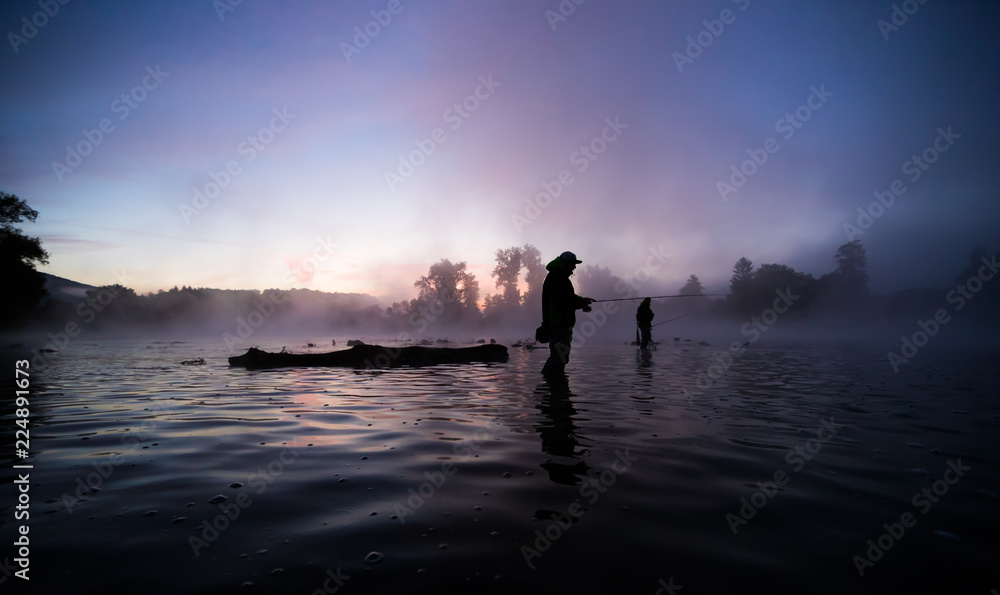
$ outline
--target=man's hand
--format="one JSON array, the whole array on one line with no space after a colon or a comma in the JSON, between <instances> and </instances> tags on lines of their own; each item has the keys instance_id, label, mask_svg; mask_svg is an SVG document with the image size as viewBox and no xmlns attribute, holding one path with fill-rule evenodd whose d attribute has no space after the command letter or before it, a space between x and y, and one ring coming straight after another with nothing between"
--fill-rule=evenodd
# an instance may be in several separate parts
<instances>
[{"instance_id":1,"label":"man's hand","mask_svg":"<svg viewBox=\"0 0 1000 595\"><path fill-rule=\"evenodd\" d=\"M583 299L585 303L584 307L582 308L583 312L591 312L592 310L591 304L595 302L596 300L589 298L584 297Z\"/></svg>"}]
</instances>

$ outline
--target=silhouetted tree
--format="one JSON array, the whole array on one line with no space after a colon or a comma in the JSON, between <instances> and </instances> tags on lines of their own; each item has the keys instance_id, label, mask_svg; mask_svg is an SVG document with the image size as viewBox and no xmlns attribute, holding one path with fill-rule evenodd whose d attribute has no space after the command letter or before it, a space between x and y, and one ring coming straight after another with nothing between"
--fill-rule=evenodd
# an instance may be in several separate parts
<instances>
[{"instance_id":1,"label":"silhouetted tree","mask_svg":"<svg viewBox=\"0 0 1000 595\"><path fill-rule=\"evenodd\" d=\"M496 250L497 263L491 274L495 279L496 287L503 289L502 293L485 296L483 313L485 321L490 324L507 323L521 324L536 316L541 303L541 289L546 272L541 262L541 255L537 248L529 243L522 246ZM520 284L522 270L524 283ZM525 291L520 290L526 285Z\"/></svg>"},{"instance_id":2,"label":"silhouetted tree","mask_svg":"<svg viewBox=\"0 0 1000 595\"><path fill-rule=\"evenodd\" d=\"M497 249L496 254L497 264L491 274L496 280L496 288L503 288L501 303L513 308L520 305L521 297L518 282L521 266L522 249L518 246L506 249Z\"/></svg>"},{"instance_id":3,"label":"silhouetted tree","mask_svg":"<svg viewBox=\"0 0 1000 595\"><path fill-rule=\"evenodd\" d=\"M730 287L731 291L736 292L740 286L745 284L752 280L754 273L754 267L752 261L742 256L735 264L733 268L733 274L730 280L731 282Z\"/></svg>"},{"instance_id":4,"label":"silhouetted tree","mask_svg":"<svg viewBox=\"0 0 1000 595\"><path fill-rule=\"evenodd\" d=\"M545 267L541 260L540 251L534 246L526 243L521 249L521 264L525 271L525 280L527 288L522 301L523 306L530 311L534 311L540 308L542 287L546 273Z\"/></svg>"},{"instance_id":5,"label":"silhouetted tree","mask_svg":"<svg viewBox=\"0 0 1000 595\"><path fill-rule=\"evenodd\" d=\"M704 288L696 275L692 274L688 279L684 286L680 289L679 293L682 295L704 295Z\"/></svg>"},{"instance_id":6,"label":"silhouetted tree","mask_svg":"<svg viewBox=\"0 0 1000 595\"><path fill-rule=\"evenodd\" d=\"M836 273L841 276L847 296L862 298L868 295L868 282L869 278L866 270L867 264L866 254L860 240L854 240L839 247L835 257L838 266Z\"/></svg>"},{"instance_id":7,"label":"silhouetted tree","mask_svg":"<svg viewBox=\"0 0 1000 595\"><path fill-rule=\"evenodd\" d=\"M823 310L848 314L853 318L867 314L868 296L868 275L866 271L867 261L865 251L859 240L854 240L839 247L835 257L838 269L821 277L817 283L818 303Z\"/></svg>"},{"instance_id":8,"label":"silhouetted tree","mask_svg":"<svg viewBox=\"0 0 1000 595\"><path fill-rule=\"evenodd\" d=\"M962 268L953 281L953 285L966 284L970 277L978 276L978 270L990 261L990 256L982 245L977 244L973 248L972 252L969 257L969 264ZM987 269L984 271L988 274L990 271Z\"/></svg>"},{"instance_id":9,"label":"silhouetted tree","mask_svg":"<svg viewBox=\"0 0 1000 595\"><path fill-rule=\"evenodd\" d=\"M977 322L1000 322L1000 283L996 277L1000 276L992 270L996 261L995 253L990 255L982 245L976 245L970 255L968 264L960 270L947 294L949 302L966 322L973 324Z\"/></svg>"},{"instance_id":10,"label":"silhouetted tree","mask_svg":"<svg viewBox=\"0 0 1000 595\"><path fill-rule=\"evenodd\" d=\"M440 318L446 322L461 322L476 319L479 315L478 303L479 295L478 282L473 274L467 271L465 262L453 263L445 258L430 267L428 275L422 277L413 285L419 289L418 307L410 310L423 308L436 317L435 311L441 311Z\"/></svg>"},{"instance_id":11,"label":"silhouetted tree","mask_svg":"<svg viewBox=\"0 0 1000 595\"><path fill-rule=\"evenodd\" d=\"M613 274L609 268L586 265L581 269L577 269L574 274L578 279L576 290L578 295L598 297L605 296L628 297L623 293L623 289L631 289L626 286L621 278Z\"/></svg>"},{"instance_id":12,"label":"silhouetted tree","mask_svg":"<svg viewBox=\"0 0 1000 595\"><path fill-rule=\"evenodd\" d=\"M764 310L773 306L775 300L787 295L792 303L791 307L797 312L803 312L813 300L815 279L810 275L796 271L792 268L785 265L775 264L764 264L755 271L752 278L748 283L741 299L742 308L739 314L758 314ZM783 308L788 303L782 303Z\"/></svg>"},{"instance_id":13,"label":"silhouetted tree","mask_svg":"<svg viewBox=\"0 0 1000 595\"><path fill-rule=\"evenodd\" d=\"M754 272L753 262L742 256L735 264L733 268L733 274L730 280L730 295L726 297L726 305L729 311L741 316L751 314L754 307L752 303Z\"/></svg>"},{"instance_id":14,"label":"silhouetted tree","mask_svg":"<svg viewBox=\"0 0 1000 595\"><path fill-rule=\"evenodd\" d=\"M49 255L42 247L39 238L26 236L15 224L26 220L34 222L39 214L17 196L4 192L0 192L0 276L3 280L5 288L0 299L0 327L8 328L23 321L25 315L33 311L46 294L45 279L35 268L36 264L47 264Z\"/></svg>"}]
</instances>

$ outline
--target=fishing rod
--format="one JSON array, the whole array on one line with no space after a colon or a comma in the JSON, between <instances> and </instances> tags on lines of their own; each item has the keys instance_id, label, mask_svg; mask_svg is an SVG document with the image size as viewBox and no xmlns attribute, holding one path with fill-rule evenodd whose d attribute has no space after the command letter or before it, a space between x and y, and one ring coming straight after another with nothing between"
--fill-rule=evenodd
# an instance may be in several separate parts
<instances>
[{"instance_id":1,"label":"fishing rod","mask_svg":"<svg viewBox=\"0 0 1000 595\"><path fill-rule=\"evenodd\" d=\"M703 313L707 310L700 310L695 312L690 313L680 316L676 317L651 325L650 328L667 323L673 321L697 314Z\"/></svg>"},{"instance_id":2,"label":"fishing rod","mask_svg":"<svg viewBox=\"0 0 1000 595\"><path fill-rule=\"evenodd\" d=\"M620 298L597 300L593 300L594 303L619 301L636 300L649 299L672 298L695 297L727 296L730 294L680 294L678 295L650 296L647 298L642 297Z\"/></svg>"}]
</instances>

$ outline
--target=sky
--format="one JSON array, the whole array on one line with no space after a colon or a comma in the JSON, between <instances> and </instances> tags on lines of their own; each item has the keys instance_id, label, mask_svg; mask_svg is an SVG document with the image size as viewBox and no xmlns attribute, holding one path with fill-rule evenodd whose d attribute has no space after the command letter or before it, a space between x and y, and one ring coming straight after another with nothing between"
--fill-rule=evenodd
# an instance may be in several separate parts
<instances>
[{"instance_id":1,"label":"sky","mask_svg":"<svg viewBox=\"0 0 1000 595\"><path fill-rule=\"evenodd\" d=\"M837 247L858 238L867 251L872 291L885 293L912 286L947 287L977 243L994 252L1000 241L995 158L1000 153L998 4L940 0L812 2L741 0L646 2L544 1L218 1L126 2L4 1L0 14L5 41L0 60L6 90L0 97L0 190L15 194L39 212L38 222L21 225L51 253L45 272L96 286L122 280L141 293L183 285L231 289L302 288L372 294L387 303L416 296L413 283L441 258L468 263L484 295L496 291L490 275L496 249L531 243L547 261L565 250L625 278L650 272L658 286L678 289L694 273L710 291L726 291L735 260L786 264L817 277L832 270Z\"/></svg>"}]
</instances>

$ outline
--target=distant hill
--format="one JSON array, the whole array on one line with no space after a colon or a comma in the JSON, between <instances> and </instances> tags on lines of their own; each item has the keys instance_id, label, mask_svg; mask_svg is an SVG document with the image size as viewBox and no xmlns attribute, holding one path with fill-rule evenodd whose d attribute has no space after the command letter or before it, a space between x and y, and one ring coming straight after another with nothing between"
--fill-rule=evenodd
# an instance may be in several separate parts
<instances>
[{"instance_id":1,"label":"distant hill","mask_svg":"<svg viewBox=\"0 0 1000 595\"><path fill-rule=\"evenodd\" d=\"M86 298L86 291L97 289L95 286L88 285L46 273L41 272L45 279L45 287L49 294L45 301L49 299L62 302L79 303L82 299Z\"/></svg>"}]
</instances>

